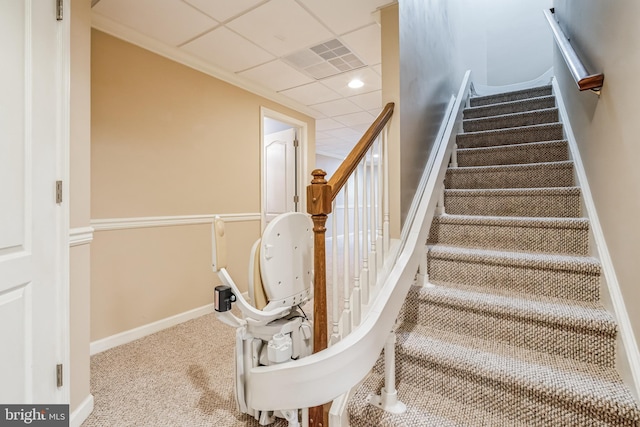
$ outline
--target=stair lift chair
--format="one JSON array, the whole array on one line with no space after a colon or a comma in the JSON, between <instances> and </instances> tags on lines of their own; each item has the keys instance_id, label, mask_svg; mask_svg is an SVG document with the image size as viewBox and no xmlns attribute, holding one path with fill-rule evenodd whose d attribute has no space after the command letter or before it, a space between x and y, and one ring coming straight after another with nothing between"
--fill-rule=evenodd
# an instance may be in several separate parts
<instances>
[{"instance_id":1,"label":"stair lift chair","mask_svg":"<svg viewBox=\"0 0 640 427\"><path fill-rule=\"evenodd\" d=\"M312 324L300 307L312 297L313 281L313 223L307 214L290 212L278 216L269 223L260 239L252 247L249 271L248 300L244 298L226 269L226 240L223 220L218 217L214 219L212 230L212 266L223 284L215 288L214 297L215 315L224 323L236 328L235 391L237 406L240 412L252 415L262 426L274 422L276 417L286 418L290 426L298 426L298 410L264 411L254 409L251 405L250 372L253 367L271 365L297 359L312 354ZM231 312L231 305L235 301L242 316L238 317ZM278 390L260 390L259 392L272 393Z\"/></svg>"}]
</instances>

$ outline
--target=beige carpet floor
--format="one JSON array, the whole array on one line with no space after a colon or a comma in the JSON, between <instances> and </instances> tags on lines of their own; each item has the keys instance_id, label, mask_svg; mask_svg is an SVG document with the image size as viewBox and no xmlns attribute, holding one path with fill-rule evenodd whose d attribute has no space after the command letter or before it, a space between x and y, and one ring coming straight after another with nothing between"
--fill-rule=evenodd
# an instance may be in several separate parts
<instances>
[{"instance_id":1,"label":"beige carpet floor","mask_svg":"<svg viewBox=\"0 0 640 427\"><path fill-rule=\"evenodd\" d=\"M93 412L82 425L84 427L159 426L219 426L223 427L259 425L254 419L237 411L235 406L234 389L234 355L235 330L221 323L211 314L184 323L133 342L100 353L91 357L91 391L95 400ZM274 426L285 426L287 422L277 422Z\"/></svg>"}]
</instances>

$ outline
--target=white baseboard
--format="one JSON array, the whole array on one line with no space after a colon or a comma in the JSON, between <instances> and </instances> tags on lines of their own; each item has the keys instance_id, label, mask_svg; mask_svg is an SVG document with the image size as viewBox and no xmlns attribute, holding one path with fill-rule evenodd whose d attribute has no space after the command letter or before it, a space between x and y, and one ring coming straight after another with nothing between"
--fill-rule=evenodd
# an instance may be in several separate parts
<instances>
[{"instance_id":1,"label":"white baseboard","mask_svg":"<svg viewBox=\"0 0 640 427\"><path fill-rule=\"evenodd\" d=\"M87 419L92 412L94 407L94 396L90 393L83 401L70 415L70 427L80 427L83 422Z\"/></svg>"},{"instance_id":2,"label":"white baseboard","mask_svg":"<svg viewBox=\"0 0 640 427\"><path fill-rule=\"evenodd\" d=\"M622 293L599 219L597 213L594 201L591 194L584 167L580 155L576 139L570 124L567 110L563 100L557 80L553 77L552 84L561 119L569 145L584 204L586 215L589 219L598 257L601 263L604 279L618 325L625 356L632 378L630 379L633 383L633 391L636 397L640 397L640 356L631 321L627 311Z\"/></svg>"},{"instance_id":3,"label":"white baseboard","mask_svg":"<svg viewBox=\"0 0 640 427\"><path fill-rule=\"evenodd\" d=\"M145 325L92 342L90 345L90 356L104 351L133 341L187 321L214 312L213 304L210 304L182 313Z\"/></svg>"}]
</instances>

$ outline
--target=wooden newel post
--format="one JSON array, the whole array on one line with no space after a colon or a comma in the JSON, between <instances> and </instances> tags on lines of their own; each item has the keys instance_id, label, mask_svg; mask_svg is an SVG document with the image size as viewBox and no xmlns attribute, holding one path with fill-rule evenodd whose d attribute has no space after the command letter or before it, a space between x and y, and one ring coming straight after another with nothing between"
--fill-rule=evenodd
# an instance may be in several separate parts
<instances>
[{"instance_id":1,"label":"wooden newel post","mask_svg":"<svg viewBox=\"0 0 640 427\"><path fill-rule=\"evenodd\" d=\"M332 189L325 179L326 172L320 169L316 169L312 173L314 178L307 187L307 211L311 215L314 226L314 340L314 353L318 352L327 348L327 312L326 289L326 269L325 238L327 215L331 213ZM309 408L309 427L325 427L323 406Z\"/></svg>"}]
</instances>

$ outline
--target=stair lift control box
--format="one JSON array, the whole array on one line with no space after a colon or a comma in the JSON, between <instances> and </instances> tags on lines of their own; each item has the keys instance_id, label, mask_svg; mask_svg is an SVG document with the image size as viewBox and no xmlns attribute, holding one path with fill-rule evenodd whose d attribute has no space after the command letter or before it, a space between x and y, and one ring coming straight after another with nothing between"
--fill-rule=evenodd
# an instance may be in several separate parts
<instances>
[{"instance_id":1,"label":"stair lift control box","mask_svg":"<svg viewBox=\"0 0 640 427\"><path fill-rule=\"evenodd\" d=\"M307 214L292 212L277 216L267 225L261 238L253 245L250 262L248 299L241 293L226 269L226 244L224 222L218 216L214 219L212 230L212 267L223 283L214 289L214 307L217 318L225 324L236 328L235 390L237 406L241 412L251 415L262 425L272 424L278 417L288 420L290 426L298 426L298 409L276 410L271 411L257 410L252 407L250 396L256 393L268 393L270 390L254 390L251 386L251 368L283 363L310 355L313 349L312 324L301 307L312 298L313 280L313 223ZM237 316L231 306L235 302L241 315Z\"/></svg>"}]
</instances>

